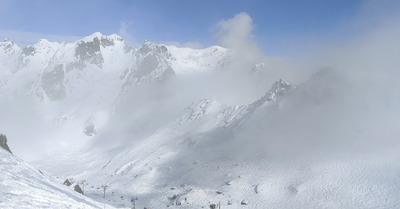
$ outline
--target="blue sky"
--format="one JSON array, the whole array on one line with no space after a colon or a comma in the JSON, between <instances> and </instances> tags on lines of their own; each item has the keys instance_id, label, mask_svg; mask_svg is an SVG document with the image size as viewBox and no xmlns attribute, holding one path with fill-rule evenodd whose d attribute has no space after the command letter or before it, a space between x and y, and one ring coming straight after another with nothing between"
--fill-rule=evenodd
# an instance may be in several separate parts
<instances>
[{"instance_id":1,"label":"blue sky","mask_svg":"<svg viewBox=\"0 0 400 209\"><path fill-rule=\"evenodd\" d=\"M319 41L330 38L334 40L356 35L370 24L367 24L369 15L378 16L376 11L394 13L398 7L392 7L393 1L331 0L206 0L199 1L189 0L72 0L65 1L56 0L0 0L0 38L3 39L7 37L22 44L30 44L41 38L46 38L53 41L72 40L98 32L106 35L116 33L133 43L140 43L145 40L162 43L191 44L201 45L205 47L218 43L215 35L218 31L218 22L232 18L241 11L247 13L252 19L253 28L252 35L254 40L265 54L272 56L285 56L291 54L298 47L311 46Z\"/></svg>"}]
</instances>

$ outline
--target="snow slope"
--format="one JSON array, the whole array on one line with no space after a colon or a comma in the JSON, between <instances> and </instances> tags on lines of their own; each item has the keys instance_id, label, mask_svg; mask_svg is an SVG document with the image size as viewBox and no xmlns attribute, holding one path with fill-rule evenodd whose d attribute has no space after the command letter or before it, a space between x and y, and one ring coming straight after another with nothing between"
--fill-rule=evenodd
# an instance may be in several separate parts
<instances>
[{"instance_id":1,"label":"snow slope","mask_svg":"<svg viewBox=\"0 0 400 209\"><path fill-rule=\"evenodd\" d=\"M57 182L55 179L44 174L40 171L35 169L20 159L1 148L0 149L0 157L1 161L0 166L1 173L0 184L0 189L1 193L0 198L0 207L3 208L103 208L103 204L94 201L74 191L70 188ZM112 206L106 206L109 208Z\"/></svg>"},{"instance_id":2,"label":"snow slope","mask_svg":"<svg viewBox=\"0 0 400 209\"><path fill-rule=\"evenodd\" d=\"M172 45L167 46L167 47L171 54L175 57L175 61L172 63L172 67L178 75L196 72L212 71L223 66L226 60L230 55L234 53L234 51L223 48L219 46L214 46L204 49L179 48Z\"/></svg>"},{"instance_id":3,"label":"snow slope","mask_svg":"<svg viewBox=\"0 0 400 209\"><path fill-rule=\"evenodd\" d=\"M108 187L108 199L115 207L126 207L133 196L138 198L137 204L141 207L164 208L175 206L182 208L207 208L212 204L221 204L222 208L395 208L400 206L398 187L400 167L398 163L399 157L396 153L396 147L384 154L377 152L364 153L346 152L342 146L348 146L337 141L335 146L316 143L313 147L330 154L321 154L310 149L304 149L308 144L299 131L288 123L286 133L264 127L285 128L278 119L292 110L290 103L294 103L297 111L303 111L311 105L320 105L317 99L329 92L340 91L348 87L329 89L332 83L325 82L325 76L332 78L330 74L318 73L307 83L295 87L284 80L277 81L263 97L251 104L240 106L228 106L211 99L202 100L194 103L183 111L179 117L145 137L127 143L117 149L94 151L90 148L79 153L79 160L70 157L58 166L42 165L54 174L86 181L93 187L87 191L93 199L100 200L102 195L98 188L105 183ZM303 98L307 95L312 99L303 104L296 103L298 98ZM315 84L323 81L323 95L320 89L310 88ZM282 137L280 142L271 137ZM298 135L298 139L292 138L292 134ZM296 146L287 146L287 142ZM360 138L368 137L362 134ZM300 129L303 125L297 124Z\"/></svg>"}]
</instances>

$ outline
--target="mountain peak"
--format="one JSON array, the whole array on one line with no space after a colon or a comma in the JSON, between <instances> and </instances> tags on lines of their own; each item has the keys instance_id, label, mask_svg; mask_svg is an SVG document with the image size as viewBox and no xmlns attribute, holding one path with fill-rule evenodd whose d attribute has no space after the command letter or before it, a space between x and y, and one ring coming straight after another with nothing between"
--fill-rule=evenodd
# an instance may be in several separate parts
<instances>
[{"instance_id":1,"label":"mountain peak","mask_svg":"<svg viewBox=\"0 0 400 209\"><path fill-rule=\"evenodd\" d=\"M4 42L8 42L13 43L13 41L12 41L8 38L6 38L2 41Z\"/></svg>"},{"instance_id":2,"label":"mountain peak","mask_svg":"<svg viewBox=\"0 0 400 209\"><path fill-rule=\"evenodd\" d=\"M38 48L54 48L54 50L61 44L57 42L52 42L46 39L39 39L34 45L33 47Z\"/></svg>"},{"instance_id":3,"label":"mountain peak","mask_svg":"<svg viewBox=\"0 0 400 209\"><path fill-rule=\"evenodd\" d=\"M96 32L92 34L88 36L87 36L83 38L88 38L92 40L94 39L92 38L97 38L95 37L99 38L103 37L103 34L99 32Z\"/></svg>"},{"instance_id":4,"label":"mountain peak","mask_svg":"<svg viewBox=\"0 0 400 209\"><path fill-rule=\"evenodd\" d=\"M171 58L172 58L172 56L169 51L167 47L163 44L156 44L152 42L145 40L139 48L139 50L140 54L145 55L152 52L160 55L163 56L168 59Z\"/></svg>"},{"instance_id":5,"label":"mountain peak","mask_svg":"<svg viewBox=\"0 0 400 209\"><path fill-rule=\"evenodd\" d=\"M141 44L140 48L145 47L155 47L153 46L163 45L161 44L157 44L147 40L145 40L144 42L143 40L142 46Z\"/></svg>"},{"instance_id":6,"label":"mountain peak","mask_svg":"<svg viewBox=\"0 0 400 209\"><path fill-rule=\"evenodd\" d=\"M272 102L276 102L278 98L279 97L283 96L294 89L296 88L293 86L288 82L282 79L280 79L274 83L269 91L260 99L250 105L250 108L254 110L257 109L261 108L261 109L266 105Z\"/></svg>"},{"instance_id":7,"label":"mountain peak","mask_svg":"<svg viewBox=\"0 0 400 209\"><path fill-rule=\"evenodd\" d=\"M275 101L277 96L282 96L294 88L290 83L282 79L280 79L274 83L271 88L264 97L267 97L267 100L270 101Z\"/></svg>"},{"instance_id":8,"label":"mountain peak","mask_svg":"<svg viewBox=\"0 0 400 209\"><path fill-rule=\"evenodd\" d=\"M11 54L21 49L20 48L20 47L12 41L9 39L8 38L4 39L1 43L0 41L0 48L1 48L7 53L11 53Z\"/></svg>"},{"instance_id":9,"label":"mountain peak","mask_svg":"<svg viewBox=\"0 0 400 209\"><path fill-rule=\"evenodd\" d=\"M122 37L116 34L107 35L103 35L103 34L99 32L96 32L92 34L83 38L80 40L78 41L90 42L97 38L97 39L101 40L118 41L123 41Z\"/></svg>"},{"instance_id":10,"label":"mountain peak","mask_svg":"<svg viewBox=\"0 0 400 209\"><path fill-rule=\"evenodd\" d=\"M13 41L7 38L5 38L1 43L0 41L0 46L14 46L15 44Z\"/></svg>"}]
</instances>

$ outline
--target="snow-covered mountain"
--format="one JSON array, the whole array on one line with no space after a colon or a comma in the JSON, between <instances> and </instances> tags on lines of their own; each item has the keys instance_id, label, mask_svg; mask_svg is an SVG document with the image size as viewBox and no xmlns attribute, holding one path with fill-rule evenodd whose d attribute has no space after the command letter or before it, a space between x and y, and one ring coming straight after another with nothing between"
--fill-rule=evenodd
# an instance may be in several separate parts
<instances>
[{"instance_id":1,"label":"snow-covered mountain","mask_svg":"<svg viewBox=\"0 0 400 209\"><path fill-rule=\"evenodd\" d=\"M123 208L130 207L132 198L137 197L136 207L165 208L175 206L183 208L209 208L219 204L224 208L396 208L400 207L398 185L398 155L393 151L400 147L394 141L397 120L388 114L382 114L379 101L365 95L365 87L334 69L317 70L307 81L293 85L284 79L275 79L273 83L267 82L271 70L267 63L241 63L239 67L250 66L244 69L236 69L234 65L241 62L233 50L215 46L204 49L193 49L153 43L147 41L137 48L132 48L119 36L96 33L73 43L53 43L43 40L31 46L19 46L7 39L0 44L0 115L7 120L0 120L0 126L9 138L14 153L30 160L37 167L54 177L44 177L22 161L4 152L0 158L15 165L7 174L22 190L38 192L38 188L61 184L67 179L86 182L85 195L99 202L105 201L115 207ZM383 140L391 146L384 155L376 148ZM36 184L24 183L32 173ZM376 126L369 118L381 122L382 126ZM11 207L21 203L15 201L5 206ZM102 188L107 185L105 199ZM38 155L34 160L27 153ZM237 105L224 101L239 101ZM70 203L72 207L87 207ZM17 196L6 192L5 197ZM78 200L75 193L70 199ZM38 203L37 207L48 207Z\"/></svg>"},{"instance_id":2,"label":"snow-covered mountain","mask_svg":"<svg viewBox=\"0 0 400 209\"><path fill-rule=\"evenodd\" d=\"M117 79L111 77L116 75L120 80L117 87L133 85L138 85L142 83L163 80L172 75L190 73L194 71L215 70L232 51L216 46L201 50L156 44L146 41L137 49L132 49L122 38L117 35L106 36L99 33L95 33L90 36L84 38L73 43L53 43L46 40L40 40L32 46L21 47L7 39L0 43L0 61L2 67L0 72L2 76L19 75L35 72L35 77L29 82L34 82L34 89L27 89L43 100L54 101L62 100L68 97L76 97L83 83L87 83L88 88L96 82L100 82L103 76L107 76L111 82ZM5 77L3 83L7 82Z\"/></svg>"},{"instance_id":3,"label":"snow-covered mountain","mask_svg":"<svg viewBox=\"0 0 400 209\"><path fill-rule=\"evenodd\" d=\"M296 103L296 109L301 112L311 105L320 106L319 100L329 91L334 100L334 92L348 88L329 89L331 83L325 81L326 77L332 78L330 73L322 72L316 74L309 82L295 87L282 79L278 81L258 100L248 105L236 106L229 106L212 99L200 100L189 106L174 120L145 137L131 141L115 149L101 149L93 152L92 147L80 152L78 158L58 159L59 165L41 165L56 175L64 175L63 178L72 177L79 180L86 180L93 187L87 191L94 200L101 200L101 194L96 188L103 184L108 185L111 202L120 207L128 205L131 197L138 197L139 205L160 208L178 206L182 208L207 208L213 204L235 208L245 207L254 208L332 208L343 207L348 208L381 207L386 208L397 207L400 203L393 195L399 193L390 184L400 178L381 170L380 165L384 161L391 173L399 168L397 164L398 157L389 153L384 156L372 154L336 155L329 157L325 155L307 155L304 146L308 146L308 142L294 126L301 129L305 126L294 119L295 126L286 121L286 128L279 119L292 110L291 102L296 102L298 98L308 95L311 100L303 105ZM324 152L335 153L336 146L341 146L338 140L334 147L321 141L314 146ZM323 95L321 89L309 88L318 82L323 82ZM388 201L382 201L380 195L388 197ZM295 159L288 157L288 153L293 153ZM282 137L278 141L272 137ZM280 130L265 128L269 126ZM297 139L291 134L298 134ZM337 132L334 127L332 133ZM290 147L287 143L295 145Z\"/></svg>"},{"instance_id":4,"label":"snow-covered mountain","mask_svg":"<svg viewBox=\"0 0 400 209\"><path fill-rule=\"evenodd\" d=\"M215 46L202 50L198 50L145 42L137 49L130 48L123 39L116 35L107 36L96 33L73 43L55 43L44 40L40 40L32 46L19 46L8 39L0 43L0 97L2 101L1 108L3 118L14 118L6 122L2 119L2 126L12 138L30 138L34 144L31 148L47 150L54 145L52 154L63 150L76 150L71 145L85 144L87 139L96 136L107 124L108 120L124 101L137 86L144 85L166 81L172 77L188 74L195 71L211 71L219 68L229 50ZM7 175L15 177L15 182L9 182L27 193L40 193L40 187L51 192L47 187L60 188L47 181L42 179L41 174L13 156L4 156L2 162L11 162L4 165L4 171L12 161L14 169L9 169ZM11 198L4 207L22 206L49 207L52 203L49 199L59 202L59 206L85 208L91 206L80 205L73 202L77 196L74 192L72 200L61 200L58 196L43 194L43 204L32 197L32 203L21 204L24 199L11 192L4 200ZM37 179L34 185L19 187L28 179L27 175ZM24 132L16 128L22 119L30 124ZM23 154L17 143L16 153ZM16 112L26 109L23 115ZM31 113L35 113L34 118L29 119ZM3 178L5 187L8 180ZM37 144L47 140L47 144ZM49 139L42 141L42 137Z\"/></svg>"},{"instance_id":5,"label":"snow-covered mountain","mask_svg":"<svg viewBox=\"0 0 400 209\"><path fill-rule=\"evenodd\" d=\"M40 40L34 45L21 47L9 40L4 40L0 45L0 98L5 101L14 101L19 98L21 103L28 104L32 111L42 115L37 118L46 129L54 130L55 135L46 137L58 138L66 146L76 145L92 137L107 124L108 119L128 96L129 92L137 91L138 86L145 84L150 86L177 76L183 75L196 71L210 71L219 68L231 51L215 46L201 50L197 50L153 43L146 41L138 49L132 49L122 38L117 35L106 36L99 33L95 33L73 43L53 43L46 40ZM15 130L15 134L13 138L20 138L25 137ZM4 105L3 112L9 112L10 105ZM31 133L31 137L40 138L44 136L36 136ZM15 146L17 153L20 146ZM50 146L55 146L57 142Z\"/></svg>"},{"instance_id":6,"label":"snow-covered mountain","mask_svg":"<svg viewBox=\"0 0 400 209\"><path fill-rule=\"evenodd\" d=\"M145 138L124 145L105 154L103 147L101 153L90 151L93 147L79 153L79 160L75 158L62 159L58 165L41 165L58 175L63 174L62 179L71 178L87 181L92 188L98 188L103 184L108 185L111 200L118 206L129 205L129 198L121 200L120 196L129 197L138 196L142 203L161 208L176 204L186 205L187 208L206 207L211 200L217 201L216 191L217 187L208 188L204 183L194 183L191 175L184 178L182 176L194 169L199 173L204 173L206 168L210 166L218 166L208 162L207 158L197 151L210 149L214 151L213 144L223 143L221 136L227 136L246 120L248 120L259 112L269 108L274 108L280 98L294 89L292 85L283 80L278 80L264 96L252 104L240 106L226 106L212 99L206 99L194 103L181 112L180 116ZM101 200L101 195L97 189L88 189L88 195L99 201ZM234 204L240 204L231 197L223 197L226 206L228 199ZM221 158L221 165L226 164L225 159ZM209 157L214 156L211 152ZM221 168L215 167L224 172Z\"/></svg>"}]
</instances>

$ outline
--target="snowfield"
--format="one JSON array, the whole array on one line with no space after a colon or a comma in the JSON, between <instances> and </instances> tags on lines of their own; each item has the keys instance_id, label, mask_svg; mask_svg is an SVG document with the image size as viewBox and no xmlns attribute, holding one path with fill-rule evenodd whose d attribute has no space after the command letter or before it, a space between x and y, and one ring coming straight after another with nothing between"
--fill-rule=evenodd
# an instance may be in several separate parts
<instances>
[{"instance_id":1,"label":"snowfield","mask_svg":"<svg viewBox=\"0 0 400 209\"><path fill-rule=\"evenodd\" d=\"M27 164L17 157L6 151L2 148L0 148L0 157L1 161L0 166L1 173L0 184L0 189L1 193L0 200L0 207L3 208L103 208L104 205L80 194L74 191L70 188L60 183L56 180ZM111 205L106 207L111 208Z\"/></svg>"}]
</instances>

